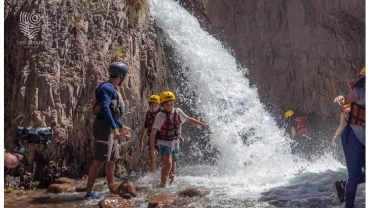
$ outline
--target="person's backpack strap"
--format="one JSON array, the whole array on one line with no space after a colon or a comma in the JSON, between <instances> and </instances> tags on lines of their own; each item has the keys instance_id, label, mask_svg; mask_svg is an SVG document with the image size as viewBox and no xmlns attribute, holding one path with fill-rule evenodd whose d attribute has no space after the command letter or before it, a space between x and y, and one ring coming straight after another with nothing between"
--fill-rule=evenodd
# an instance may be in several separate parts
<instances>
[{"instance_id":1,"label":"person's backpack strap","mask_svg":"<svg viewBox=\"0 0 370 208\"><path fill-rule=\"evenodd\" d=\"M98 102L96 95L97 97L97 92L100 87L104 84L110 81L104 81L106 82L101 83L95 90L92 101L92 110L94 115L96 115L100 114L100 105L99 100Z\"/></svg>"}]
</instances>

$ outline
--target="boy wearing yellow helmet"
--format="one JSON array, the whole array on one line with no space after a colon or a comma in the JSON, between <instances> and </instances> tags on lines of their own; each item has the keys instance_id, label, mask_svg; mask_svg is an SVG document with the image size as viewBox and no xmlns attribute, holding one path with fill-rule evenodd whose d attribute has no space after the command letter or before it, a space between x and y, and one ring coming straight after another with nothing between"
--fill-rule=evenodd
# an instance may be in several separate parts
<instances>
[{"instance_id":1,"label":"boy wearing yellow helmet","mask_svg":"<svg viewBox=\"0 0 370 208\"><path fill-rule=\"evenodd\" d=\"M151 153L153 155L161 154L162 158L161 183L161 187L165 187L169 178L169 185L173 182L176 166L176 161L178 157L179 143L181 128L182 123L188 122L194 125L198 125L208 129L209 127L207 124L190 117L185 114L182 110L178 108L174 108L175 102L175 94L169 91L164 91L160 96L160 102L163 109L161 112L159 112L155 118L150 135L150 139ZM155 137L158 131L159 133L158 141L157 143L159 151L155 150Z\"/></svg>"},{"instance_id":2,"label":"boy wearing yellow helmet","mask_svg":"<svg viewBox=\"0 0 370 208\"><path fill-rule=\"evenodd\" d=\"M143 125L141 129L140 136L139 148L142 152L143 148L143 142L145 130L147 130L147 134L148 138L149 138L153 123L154 123L155 116L159 113L160 109L160 99L158 95L154 94L148 98L149 105L149 109L146 113L144 117L144 121ZM156 168L156 156L151 154L149 139L147 143L149 147L150 166L150 170L151 172L155 172ZM157 140L158 135L156 135L155 144L153 148L158 149L156 142Z\"/></svg>"}]
</instances>

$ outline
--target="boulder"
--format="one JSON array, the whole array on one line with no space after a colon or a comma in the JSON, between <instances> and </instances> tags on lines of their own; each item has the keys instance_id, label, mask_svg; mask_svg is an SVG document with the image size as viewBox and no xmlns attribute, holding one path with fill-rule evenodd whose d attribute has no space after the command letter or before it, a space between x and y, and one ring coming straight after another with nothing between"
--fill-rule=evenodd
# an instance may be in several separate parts
<instances>
[{"instance_id":1,"label":"boulder","mask_svg":"<svg viewBox=\"0 0 370 208\"><path fill-rule=\"evenodd\" d=\"M189 188L187 189L186 189L182 191L178 194L178 196L185 197L201 197L205 195L199 190L195 188Z\"/></svg>"},{"instance_id":2,"label":"boulder","mask_svg":"<svg viewBox=\"0 0 370 208\"><path fill-rule=\"evenodd\" d=\"M55 183L61 184L66 183L71 184L71 185L75 183L75 180L65 177L61 177L61 178L55 180Z\"/></svg>"},{"instance_id":3,"label":"boulder","mask_svg":"<svg viewBox=\"0 0 370 208\"><path fill-rule=\"evenodd\" d=\"M100 201L98 205L99 205L100 208L127 208L131 207L131 202L129 200L125 199L122 198L118 196L114 196L114 197L105 198Z\"/></svg>"},{"instance_id":4,"label":"boulder","mask_svg":"<svg viewBox=\"0 0 370 208\"><path fill-rule=\"evenodd\" d=\"M75 187L74 187L71 185L67 183L63 183L61 184L52 184L47 188L47 192L50 193L68 193L75 192Z\"/></svg>"},{"instance_id":5,"label":"boulder","mask_svg":"<svg viewBox=\"0 0 370 208\"><path fill-rule=\"evenodd\" d=\"M148 205L148 208L155 208L159 206L162 207L166 206L167 207L172 205L176 205L176 198L177 197L168 195L162 194L157 194L151 199Z\"/></svg>"},{"instance_id":6,"label":"boulder","mask_svg":"<svg viewBox=\"0 0 370 208\"><path fill-rule=\"evenodd\" d=\"M117 194L122 197L125 198L127 198L127 194L133 197L135 197L137 196L137 192L135 188L134 183L131 181L125 181L127 182L122 182L120 186L117 189L116 194Z\"/></svg>"}]
</instances>

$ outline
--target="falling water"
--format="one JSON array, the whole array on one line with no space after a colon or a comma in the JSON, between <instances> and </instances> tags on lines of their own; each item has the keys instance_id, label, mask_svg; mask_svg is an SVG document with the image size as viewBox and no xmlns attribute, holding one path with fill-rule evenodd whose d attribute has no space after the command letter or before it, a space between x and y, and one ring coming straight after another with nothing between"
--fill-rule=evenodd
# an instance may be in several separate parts
<instances>
[{"instance_id":1,"label":"falling water","mask_svg":"<svg viewBox=\"0 0 370 208\"><path fill-rule=\"evenodd\" d=\"M176 173L175 189L187 185L191 185L206 188L216 196L220 192L227 190L227 198L240 198L257 194L270 188L287 184L288 181L304 171L315 173L331 169L338 169L341 165L337 162L328 158L320 160L320 164L309 163L292 155L290 150L289 139L285 137L283 131L277 127L276 123L266 110L259 100L257 90L249 85L249 81L244 75L249 71L245 68L241 67L222 43L201 29L197 19L190 14L177 3L171 0L150 0L150 6L151 14L157 26L162 29L167 42L173 48L176 61L181 68L181 73L187 79L180 85L185 88L184 92L191 92L195 95L190 102L194 105L194 111L201 113L203 119L211 128L210 141L219 148L221 155L215 166L208 166L184 167Z\"/></svg>"}]
</instances>

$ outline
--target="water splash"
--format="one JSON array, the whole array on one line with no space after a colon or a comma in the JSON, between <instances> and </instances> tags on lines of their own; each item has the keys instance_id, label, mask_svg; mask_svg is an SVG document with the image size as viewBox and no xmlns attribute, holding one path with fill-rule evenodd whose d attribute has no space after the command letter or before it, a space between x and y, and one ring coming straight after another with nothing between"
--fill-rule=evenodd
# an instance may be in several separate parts
<instances>
[{"instance_id":1,"label":"water splash","mask_svg":"<svg viewBox=\"0 0 370 208\"><path fill-rule=\"evenodd\" d=\"M291 154L289 139L285 137L283 131L277 127L276 123L266 110L259 100L257 90L249 85L248 79L244 76L249 70L238 65L237 61L221 43L206 32L202 30L197 20L177 3L170 0L150 0L150 6L151 14L155 21L157 26L161 28L168 44L172 46L177 64L181 67L181 72L189 82L181 84L185 91L196 95L185 102L193 104L195 111L201 113L205 122L209 124L212 132L210 136L212 143L219 147L222 155L216 166L201 166L196 169L188 167L197 174L190 176L182 176L181 180L190 180L197 184L201 184L214 188L220 184L224 187L231 186L237 195L241 195L245 192L258 192L276 186L287 184L289 180L301 172L309 169L317 172L338 168L338 162L326 163L322 166L303 161ZM207 174L202 175L202 170L217 171L211 177Z\"/></svg>"}]
</instances>

